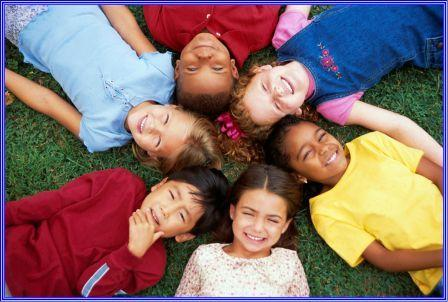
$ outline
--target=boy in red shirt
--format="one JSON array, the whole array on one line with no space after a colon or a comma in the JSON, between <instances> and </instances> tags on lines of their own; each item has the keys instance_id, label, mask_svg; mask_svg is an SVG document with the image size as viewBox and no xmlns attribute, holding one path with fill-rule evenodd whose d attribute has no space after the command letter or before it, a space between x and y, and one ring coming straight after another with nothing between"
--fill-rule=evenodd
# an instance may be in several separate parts
<instances>
[{"instance_id":1,"label":"boy in red shirt","mask_svg":"<svg viewBox=\"0 0 448 302\"><path fill-rule=\"evenodd\" d=\"M219 223L223 211L222 206L228 186L227 179L219 170L194 167L175 172L151 188L151 193L147 195L144 182L137 176L122 168L94 172L81 176L57 190L44 192L6 204L5 256L6 284L13 296L109 296L119 293L133 294L155 284L163 275L166 262L166 254L160 237L174 237L177 242L183 242L210 230Z\"/></svg>"},{"instance_id":2,"label":"boy in red shirt","mask_svg":"<svg viewBox=\"0 0 448 302\"><path fill-rule=\"evenodd\" d=\"M177 102L186 108L213 117L227 109L231 92L235 81L238 77L237 67L241 68L250 53L269 46L277 23L280 6L258 5L188 5L184 6L162 5L145 5L143 9L146 21L151 34L154 39L175 51L180 53L180 60L177 60L175 70L175 78L177 82L176 94Z\"/></svg>"}]
</instances>

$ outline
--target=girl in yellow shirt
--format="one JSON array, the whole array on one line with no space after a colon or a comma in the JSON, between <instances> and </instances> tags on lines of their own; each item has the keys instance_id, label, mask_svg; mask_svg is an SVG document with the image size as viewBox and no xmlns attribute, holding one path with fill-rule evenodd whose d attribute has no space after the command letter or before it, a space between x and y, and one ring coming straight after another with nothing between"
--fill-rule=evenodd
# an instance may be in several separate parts
<instances>
[{"instance_id":1,"label":"girl in yellow shirt","mask_svg":"<svg viewBox=\"0 0 448 302\"><path fill-rule=\"evenodd\" d=\"M423 156L423 152L406 146L380 132L372 132L357 138L343 147L334 137L315 124L301 120L294 116L287 116L276 124L267 140L265 147L267 162L275 164L295 174L302 182L313 181L323 184L323 190L320 195L310 199L310 210L313 223L318 233L335 252L353 267L366 260L381 269L392 272L408 271L414 282L424 294L430 294L442 281L443 249L443 218L442 199L443 183L442 168Z\"/></svg>"}]
</instances>

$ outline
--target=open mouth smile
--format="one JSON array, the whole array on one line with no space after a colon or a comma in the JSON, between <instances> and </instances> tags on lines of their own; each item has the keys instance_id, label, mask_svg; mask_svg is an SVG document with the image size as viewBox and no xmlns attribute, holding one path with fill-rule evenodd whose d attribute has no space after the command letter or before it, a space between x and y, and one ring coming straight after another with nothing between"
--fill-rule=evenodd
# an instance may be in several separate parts
<instances>
[{"instance_id":1,"label":"open mouth smile","mask_svg":"<svg viewBox=\"0 0 448 302\"><path fill-rule=\"evenodd\" d=\"M142 133L146 122L148 118L147 114L146 116L141 119L138 124L138 128L140 132L141 133Z\"/></svg>"},{"instance_id":2,"label":"open mouth smile","mask_svg":"<svg viewBox=\"0 0 448 302\"><path fill-rule=\"evenodd\" d=\"M288 79L282 78L281 79L281 80L284 86L289 94L294 94L294 90L292 85L291 84Z\"/></svg>"},{"instance_id":3,"label":"open mouth smile","mask_svg":"<svg viewBox=\"0 0 448 302\"><path fill-rule=\"evenodd\" d=\"M261 242L265 240L265 238L261 237L254 236L247 233L244 234L250 239L254 241Z\"/></svg>"},{"instance_id":4,"label":"open mouth smile","mask_svg":"<svg viewBox=\"0 0 448 302\"><path fill-rule=\"evenodd\" d=\"M338 154L338 150L336 150L327 160L325 164L325 166L327 166L336 160Z\"/></svg>"},{"instance_id":5,"label":"open mouth smile","mask_svg":"<svg viewBox=\"0 0 448 302\"><path fill-rule=\"evenodd\" d=\"M151 210L151 214L153 218L157 225L160 225L160 222L155 212L151 209L150 212Z\"/></svg>"}]
</instances>

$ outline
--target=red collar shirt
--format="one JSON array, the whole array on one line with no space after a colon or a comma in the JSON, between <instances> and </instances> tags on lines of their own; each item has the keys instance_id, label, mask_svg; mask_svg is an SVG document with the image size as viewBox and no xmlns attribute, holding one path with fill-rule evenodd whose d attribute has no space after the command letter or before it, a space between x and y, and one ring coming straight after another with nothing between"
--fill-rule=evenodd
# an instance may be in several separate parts
<instances>
[{"instance_id":1,"label":"red collar shirt","mask_svg":"<svg viewBox=\"0 0 448 302\"><path fill-rule=\"evenodd\" d=\"M280 6L266 5L188 5L181 6L162 5L146 5L143 9L147 25L153 38L158 42L168 47L179 53L197 34L206 30L216 36L221 42L227 46L232 56L236 60L238 67L242 66L250 53L257 51L270 45L273 34L278 21L278 17Z\"/></svg>"}]
</instances>

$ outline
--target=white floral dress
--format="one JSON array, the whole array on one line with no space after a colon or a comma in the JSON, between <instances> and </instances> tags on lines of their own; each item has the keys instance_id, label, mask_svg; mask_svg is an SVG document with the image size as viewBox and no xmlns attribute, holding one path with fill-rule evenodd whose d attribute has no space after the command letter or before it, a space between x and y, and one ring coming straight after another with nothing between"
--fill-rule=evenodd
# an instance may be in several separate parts
<instances>
[{"instance_id":1,"label":"white floral dress","mask_svg":"<svg viewBox=\"0 0 448 302\"><path fill-rule=\"evenodd\" d=\"M257 259L249 259L233 257L223 251L224 244L217 244L200 245L192 255L185 269L183 276L175 296L205 296L236 297L261 296L268 297L291 296L309 296L309 289L306 276L296 251L280 248L271 249L271 256Z\"/></svg>"}]
</instances>

